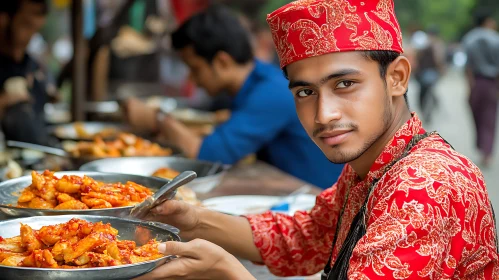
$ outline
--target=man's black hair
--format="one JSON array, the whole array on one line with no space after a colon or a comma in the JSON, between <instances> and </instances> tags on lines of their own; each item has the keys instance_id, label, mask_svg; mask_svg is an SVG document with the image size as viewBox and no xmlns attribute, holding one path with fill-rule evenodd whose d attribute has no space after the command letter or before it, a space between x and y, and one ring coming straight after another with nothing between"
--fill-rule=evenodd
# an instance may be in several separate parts
<instances>
[{"instance_id":1,"label":"man's black hair","mask_svg":"<svg viewBox=\"0 0 499 280\"><path fill-rule=\"evenodd\" d=\"M240 21L234 13L226 7L219 5L213 5L204 11L191 17L172 34L172 42L174 49L179 50L189 46L192 46L197 54L211 63L218 52L223 51L230 55L238 64L245 64L253 59L253 53L248 32L242 25Z\"/></svg>"},{"instance_id":2,"label":"man's black hair","mask_svg":"<svg viewBox=\"0 0 499 280\"><path fill-rule=\"evenodd\" d=\"M487 20L493 17L492 13L487 9L481 8L483 9L478 9L474 14L474 21L475 25L479 27L484 25Z\"/></svg>"},{"instance_id":3,"label":"man's black hair","mask_svg":"<svg viewBox=\"0 0 499 280\"><path fill-rule=\"evenodd\" d=\"M362 55L367 59L377 62L379 66L379 72L382 79L386 87L386 77L388 66L400 56L400 54L394 51L362 51ZM404 95L404 100L409 107L407 92ZM288 78L286 68L284 68L283 71L286 78Z\"/></svg>"},{"instance_id":4,"label":"man's black hair","mask_svg":"<svg viewBox=\"0 0 499 280\"><path fill-rule=\"evenodd\" d=\"M7 13L11 18L15 15L16 15L20 8L24 2L28 2L36 4L40 4L44 6L42 12L45 16L48 12L48 7L47 0L7 0L5 1L0 1L0 13Z\"/></svg>"}]
</instances>

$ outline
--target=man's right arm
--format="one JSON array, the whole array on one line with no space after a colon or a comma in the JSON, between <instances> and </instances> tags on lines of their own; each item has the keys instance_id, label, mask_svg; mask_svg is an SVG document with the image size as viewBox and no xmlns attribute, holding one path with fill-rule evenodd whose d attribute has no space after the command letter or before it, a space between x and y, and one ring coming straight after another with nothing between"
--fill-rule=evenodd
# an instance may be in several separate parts
<instances>
[{"instance_id":1,"label":"man's right arm","mask_svg":"<svg viewBox=\"0 0 499 280\"><path fill-rule=\"evenodd\" d=\"M199 207L195 207L180 201L168 201L152 211L156 214L151 219L173 225L180 229L180 235L185 239L190 240L198 238L213 242L232 254L252 261L265 264L273 274L280 276L311 275L320 271L324 266L328 257L339 213L339 204L335 202L336 186L324 191L317 199L316 204L310 212L299 211L292 216L268 212L258 215L253 215L246 217L236 217L215 212Z\"/></svg>"}]
</instances>

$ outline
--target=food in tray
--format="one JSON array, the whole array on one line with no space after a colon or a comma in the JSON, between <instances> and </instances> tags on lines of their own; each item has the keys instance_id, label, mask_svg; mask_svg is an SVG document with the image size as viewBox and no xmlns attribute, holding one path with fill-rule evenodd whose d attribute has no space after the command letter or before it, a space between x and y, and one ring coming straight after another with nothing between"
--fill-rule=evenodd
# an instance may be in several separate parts
<instances>
[{"instance_id":1,"label":"food in tray","mask_svg":"<svg viewBox=\"0 0 499 280\"><path fill-rule=\"evenodd\" d=\"M107 127L101 130L96 133L92 133L88 132L85 128L85 124L80 122L78 122L73 125L77 136L78 138L87 139L91 139L96 137L107 138L113 137L117 136L120 132L119 130L113 127Z\"/></svg>"},{"instance_id":2,"label":"food in tray","mask_svg":"<svg viewBox=\"0 0 499 280\"><path fill-rule=\"evenodd\" d=\"M202 205L201 201L197 199L196 193L191 189L185 186L183 186L178 188L176 194L175 199L184 201L187 203L194 205ZM167 179L171 180L172 179L180 174L180 172L170 168L163 167L155 171L152 175L153 176Z\"/></svg>"},{"instance_id":3,"label":"food in tray","mask_svg":"<svg viewBox=\"0 0 499 280\"><path fill-rule=\"evenodd\" d=\"M133 134L125 133L119 133L118 138L112 141L104 141L101 137L97 137L91 142L79 142L72 147L68 147L67 150L75 157L111 157L134 156L168 156L172 154L172 150L169 148L164 148L157 144L144 139Z\"/></svg>"},{"instance_id":4,"label":"food in tray","mask_svg":"<svg viewBox=\"0 0 499 280\"><path fill-rule=\"evenodd\" d=\"M134 241L118 239L118 231L109 224L105 224L101 222L93 223L83 220L74 218L66 223L46 226L36 230L25 224L20 224L20 235L15 237L7 238L0 237L0 264L8 266L74 269L82 268L114 266L138 263L158 259L164 256L158 250L159 241L152 239L145 244L139 247Z\"/></svg>"},{"instance_id":5,"label":"food in tray","mask_svg":"<svg viewBox=\"0 0 499 280\"><path fill-rule=\"evenodd\" d=\"M17 207L41 209L72 210L96 209L117 207L132 206L145 200L148 196L152 195L152 191L146 187L133 182L121 183L106 183L95 180L87 176L82 177L73 175L65 175L60 178L56 177L53 172L47 170L40 174L35 171L31 172L32 180L32 184L24 189L18 199Z\"/></svg>"}]
</instances>

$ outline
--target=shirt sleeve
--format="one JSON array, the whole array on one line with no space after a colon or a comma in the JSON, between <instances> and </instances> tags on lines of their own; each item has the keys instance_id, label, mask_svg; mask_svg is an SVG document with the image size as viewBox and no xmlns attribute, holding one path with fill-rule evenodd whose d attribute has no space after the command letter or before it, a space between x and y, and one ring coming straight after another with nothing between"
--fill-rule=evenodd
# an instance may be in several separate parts
<instances>
[{"instance_id":1,"label":"shirt sleeve","mask_svg":"<svg viewBox=\"0 0 499 280\"><path fill-rule=\"evenodd\" d=\"M333 203L337 189L336 185L331 188L326 190L319 195L316 200L316 204L310 212L306 212L300 211L291 216L280 214L273 214L269 212L259 215L252 215L246 217L250 223L253 233L254 242L260 253L264 263L274 275L281 276L310 275L315 274L323 269L328 259L336 227L339 211L337 205Z\"/></svg>"},{"instance_id":2,"label":"shirt sleeve","mask_svg":"<svg viewBox=\"0 0 499 280\"><path fill-rule=\"evenodd\" d=\"M198 158L203 160L214 161L220 161L226 164L233 164L242 159L246 156L256 152L282 132L284 127L291 122L292 118L296 115L292 98L282 98L282 95L264 88L256 89L254 95L249 97L247 101L238 109L233 111L229 120L217 127L213 133L204 139L199 151Z\"/></svg>"},{"instance_id":3,"label":"shirt sleeve","mask_svg":"<svg viewBox=\"0 0 499 280\"><path fill-rule=\"evenodd\" d=\"M472 178L472 174L462 169L454 169L454 178L449 179L443 170L450 167L431 160L432 165L425 168L424 163L417 163L393 171L394 177L386 176L376 187L370 202L372 211L368 213L367 232L359 241L354 249L350 262L348 274L348 279L494 279L499 276L498 261L494 240L493 218L486 198L486 193L477 186L470 187L464 178Z\"/></svg>"}]
</instances>

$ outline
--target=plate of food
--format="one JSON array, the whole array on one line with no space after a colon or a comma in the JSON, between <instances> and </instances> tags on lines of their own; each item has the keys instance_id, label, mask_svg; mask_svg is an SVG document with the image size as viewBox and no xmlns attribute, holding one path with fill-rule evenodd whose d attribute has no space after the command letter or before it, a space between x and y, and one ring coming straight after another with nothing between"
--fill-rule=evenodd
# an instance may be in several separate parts
<instances>
[{"instance_id":1,"label":"plate of food","mask_svg":"<svg viewBox=\"0 0 499 280\"><path fill-rule=\"evenodd\" d=\"M116 139L120 133L125 132L132 132L131 128L125 125L119 123L105 122L74 122L76 123L71 123L53 126L50 129L57 138L61 140L86 141L91 141L97 137L104 139Z\"/></svg>"},{"instance_id":2,"label":"plate of food","mask_svg":"<svg viewBox=\"0 0 499 280\"><path fill-rule=\"evenodd\" d=\"M100 137L96 137L90 142L85 141L73 142L63 142L63 148L74 157L91 157L96 158L119 157L148 156L171 156L175 151L170 147L164 147L161 145L135 135L130 133L118 133L116 140L105 140Z\"/></svg>"},{"instance_id":3,"label":"plate of food","mask_svg":"<svg viewBox=\"0 0 499 280\"><path fill-rule=\"evenodd\" d=\"M70 168L65 169L77 169L84 164L102 158L129 157L139 156L150 157L160 157L174 155L180 155L181 153L179 149L170 145L159 144L130 133L119 133L117 139L113 140L107 140L97 137L92 141L64 141L62 144L62 149L29 143L16 141L7 141L7 147L41 152L48 154L66 158L70 161Z\"/></svg>"},{"instance_id":4,"label":"plate of food","mask_svg":"<svg viewBox=\"0 0 499 280\"><path fill-rule=\"evenodd\" d=\"M43 172L32 171L31 176L25 176L0 183L0 211L9 216L36 216L72 214L101 215L124 217L128 217L133 206L143 201L169 181L161 178L109 173L72 171L68 172L52 172L47 170ZM175 192L169 197L173 199Z\"/></svg>"},{"instance_id":5,"label":"plate of food","mask_svg":"<svg viewBox=\"0 0 499 280\"><path fill-rule=\"evenodd\" d=\"M160 242L173 241L180 241L177 229L166 224L113 217L80 215L64 215L60 216L19 218L0 222L0 273L3 279L71 279L75 280L84 279L131 279L146 273L174 258L174 256L166 256L160 253L157 246Z\"/></svg>"}]
</instances>

